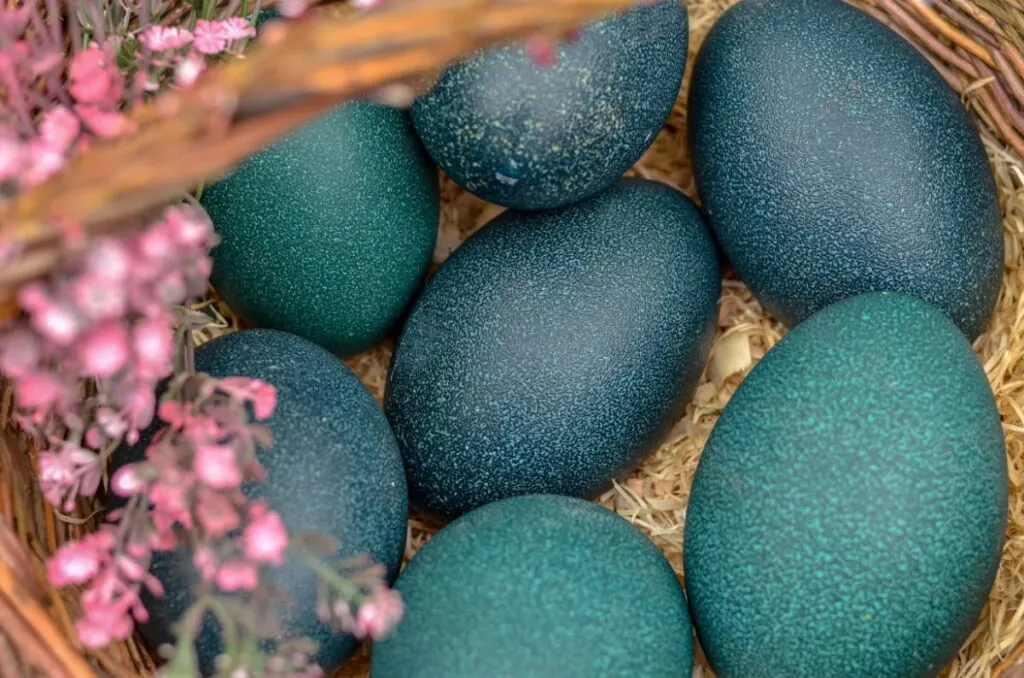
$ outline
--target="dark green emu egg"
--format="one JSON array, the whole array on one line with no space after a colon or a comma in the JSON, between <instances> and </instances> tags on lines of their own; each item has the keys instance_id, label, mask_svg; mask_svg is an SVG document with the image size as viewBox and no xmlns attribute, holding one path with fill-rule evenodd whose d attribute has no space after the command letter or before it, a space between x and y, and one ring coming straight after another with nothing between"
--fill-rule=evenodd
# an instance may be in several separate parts
<instances>
[{"instance_id":1,"label":"dark green emu egg","mask_svg":"<svg viewBox=\"0 0 1024 678\"><path fill-rule=\"evenodd\" d=\"M980 334L996 302L1003 268L1003 244L995 185L984 147L958 96L917 50L875 19L840 0L744 0L721 18L709 34L696 62L689 106L689 134L696 177L706 214L729 260L769 311L791 327L838 299L866 292L902 292L921 297L946 312L970 339Z\"/></svg>"},{"instance_id":2,"label":"dark green emu egg","mask_svg":"<svg viewBox=\"0 0 1024 678\"><path fill-rule=\"evenodd\" d=\"M374 645L371 672L372 678L689 678L692 667L693 640L683 592L669 563L645 536L616 514L584 500L550 495L532 495L507 499L475 510L444 528L414 557L395 585L405 599L406 613L393 636Z\"/></svg>"},{"instance_id":3,"label":"dark green emu egg","mask_svg":"<svg viewBox=\"0 0 1024 678\"><path fill-rule=\"evenodd\" d=\"M450 518L488 502L515 495L535 493L593 496L635 465L677 419L695 387L712 341L720 283L715 249L698 210L681 193L662 184L626 178L613 187L579 204L544 212L505 212L468 240L443 265L416 302L401 332L388 374L385 407L401 447L414 504Z\"/></svg>"},{"instance_id":4,"label":"dark green emu egg","mask_svg":"<svg viewBox=\"0 0 1024 678\"><path fill-rule=\"evenodd\" d=\"M685 524L685 577L694 624L707 657L719 678L923 678L937 675L968 636L983 607L999 563L1007 510L1007 468L1000 420L986 376L966 339L943 313L913 296L875 293L839 301L799 325L754 368L727 405L702 454L692 489Z\"/></svg>"},{"instance_id":5,"label":"dark green emu egg","mask_svg":"<svg viewBox=\"0 0 1024 678\"><path fill-rule=\"evenodd\" d=\"M388 569L389 578L396 576L405 545L407 516L407 488L396 441L379 406L354 374L332 354L305 339L280 331L260 329L232 333L207 343L196 351L197 369L218 377L245 376L263 380L278 388L278 405L268 424L275 443L259 457L267 472L267 483L246 486L247 497L264 500L279 513L289 532L322 532L339 540L341 557L367 554ZM278 606L282 627L280 638L309 636L321 646L315 658L328 674L358 646L355 638L335 632L316 619L317 578L291 553L282 567L270 570L272 584L282 590L289 600ZM189 551L155 553L152 571L166 586L166 598L146 601L152 618L141 630L151 648L172 641L171 626L194 600L198 578ZM215 657L222 652L218 626L209 614L196 644L204 676L212 674ZM131 452L138 459L143 451L140 445Z\"/></svg>"},{"instance_id":6,"label":"dark green emu egg","mask_svg":"<svg viewBox=\"0 0 1024 678\"><path fill-rule=\"evenodd\" d=\"M205 189L201 198L222 241L214 250L213 284L238 315L252 325L289 331L342 354L356 353L372 345L391 329L422 282L434 249L440 207L436 170L416 137L406 112L359 101L341 107L249 159L227 178Z\"/></svg>"},{"instance_id":7,"label":"dark green emu egg","mask_svg":"<svg viewBox=\"0 0 1024 678\"><path fill-rule=\"evenodd\" d=\"M434 160L459 185L490 202L518 209L543 209L565 205L589 196L610 185L640 158L659 132L677 98L687 56L688 40L687 12L678 0L664 0L632 9L585 27L577 38L557 46L555 63L549 67L538 66L521 44L480 52L446 70L434 90L414 103L412 114L416 129Z\"/></svg>"}]
</instances>

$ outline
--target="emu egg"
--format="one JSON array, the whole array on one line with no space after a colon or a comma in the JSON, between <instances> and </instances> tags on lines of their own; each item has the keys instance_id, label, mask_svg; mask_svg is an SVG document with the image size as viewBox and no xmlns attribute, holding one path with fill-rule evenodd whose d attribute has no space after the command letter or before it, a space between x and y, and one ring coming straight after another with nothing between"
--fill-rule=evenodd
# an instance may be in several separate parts
<instances>
[{"instance_id":1,"label":"emu egg","mask_svg":"<svg viewBox=\"0 0 1024 678\"><path fill-rule=\"evenodd\" d=\"M268 477L264 484L249 484L243 489L249 498L267 500L271 509L278 512L289 531L318 531L339 540L341 557L365 554L386 567L390 578L396 577L405 545L407 514L407 492L402 464L395 439L379 406L354 374L332 354L305 339L276 330L257 329L238 332L213 340L196 350L197 369L217 377L246 376L271 383L278 391L277 408L267 423L274 440L273 446L259 455ZM287 594L288 602L278 606L282 626L280 638L308 635L320 645L314 658L328 674L358 646L355 638L335 632L316 619L317 579L306 566L289 554L283 566L269 570L272 584ZM171 640L171 626L194 600L198 578L189 551L156 552L151 572L163 582L168 596L146 602L153 618L141 629L151 648ZM212 674L215 657L222 651L217 625L209 615L196 645L204 675ZM138 458L142 452L141 445L132 451Z\"/></svg>"},{"instance_id":2,"label":"emu egg","mask_svg":"<svg viewBox=\"0 0 1024 678\"><path fill-rule=\"evenodd\" d=\"M834 301L861 293L883 291L902 292L921 297L946 312L970 339L979 335L995 305L1003 270L1003 245L995 185L984 147L958 96L917 50L875 19L840 0L743 0L713 26L697 60L689 105L689 131L696 177L707 216L729 260L769 311L791 327Z\"/></svg>"},{"instance_id":3,"label":"emu egg","mask_svg":"<svg viewBox=\"0 0 1024 678\"><path fill-rule=\"evenodd\" d=\"M984 604L999 563L1007 509L1007 468L1000 420L986 376L966 339L943 313L913 296L874 292L840 301L808 319L773 348L741 384L715 427L701 457L692 488L685 526L685 576L694 623L707 657L719 678L826 678L830 677L921 678L937 675L968 636Z\"/></svg>"},{"instance_id":4,"label":"emu egg","mask_svg":"<svg viewBox=\"0 0 1024 678\"><path fill-rule=\"evenodd\" d=\"M710 347L721 280L713 243L694 204L672 188L644 180L627 179L582 203L546 212L505 212L464 243L443 265L414 305L397 343L388 376L385 405L404 457L412 501L430 511L449 518L491 501L519 494L541 493L593 496L635 465L678 418L695 385Z\"/></svg>"},{"instance_id":5,"label":"emu egg","mask_svg":"<svg viewBox=\"0 0 1024 678\"><path fill-rule=\"evenodd\" d=\"M213 251L213 285L239 316L252 325L289 331L343 354L357 353L373 344L392 328L423 280L433 252L440 209L436 171L413 132L406 112L359 101L340 107L247 160L233 175L205 189L202 200L222 241Z\"/></svg>"},{"instance_id":6,"label":"emu egg","mask_svg":"<svg viewBox=\"0 0 1024 678\"><path fill-rule=\"evenodd\" d=\"M392 637L374 645L371 672L373 678L480 678L485 677L558 678L679 678L691 675L693 640L684 595L674 572L660 552L642 533L612 512L584 500L550 495L532 495L507 499L473 511L441 530L412 560L396 584L406 603L406 614Z\"/></svg>"},{"instance_id":7,"label":"emu egg","mask_svg":"<svg viewBox=\"0 0 1024 678\"><path fill-rule=\"evenodd\" d=\"M677 97L687 56L688 33L686 9L677 0L666 0L635 8L585 27L576 39L558 44L549 68L536 64L522 44L480 52L448 69L432 92L419 99L411 109L415 126L434 160L459 185L490 202L518 209L547 209L580 200L610 185L641 156L660 131Z\"/></svg>"}]
</instances>

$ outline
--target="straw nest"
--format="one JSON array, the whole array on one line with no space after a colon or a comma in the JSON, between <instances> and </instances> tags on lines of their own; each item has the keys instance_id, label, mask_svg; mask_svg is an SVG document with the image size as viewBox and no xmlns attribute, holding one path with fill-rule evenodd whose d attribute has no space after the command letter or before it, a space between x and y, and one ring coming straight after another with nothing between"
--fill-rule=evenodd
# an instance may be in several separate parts
<instances>
[{"instance_id":1,"label":"straw nest","mask_svg":"<svg viewBox=\"0 0 1024 678\"><path fill-rule=\"evenodd\" d=\"M990 677L1024 639L1024 453L1024 268L1024 164L985 124L985 141L998 183L1006 247L1005 278L997 309L985 334L974 343L996 396L1006 436L1010 483L1009 522L1001 566L987 606L974 632L944 675L959 678ZM633 523L651 538L681 577L683 525L691 482L701 450L723 407L749 370L784 334L784 328L764 311L743 284L730 274L724 282L719 314L720 332L693 400L664 443L637 471L598 500ZM11 571L21 573L21 587L31 593L39 592L40 608L52 618L54 631L68 640L66 649L73 649L69 623L77 612L72 595L45 596L39 562L59 544L84 529L81 524L64 522L45 506L31 484L32 461L22 442L8 432L0 442L0 467L14 472L0 475L0 514L15 517L13 534L0 529L0 556L4 539L15 537L28 547L32 562L6 563ZM666 126L632 173L677 187L693 199L697 196L686 145L686 84ZM464 239L500 212L443 178L441 226L434 260L439 265ZM346 361L376 397L381 400L392 344L391 340ZM113 647L94 657L110 675L137 675L153 669L152 659L134 642ZM691 60L717 17L737 0L692 0L688 3L691 27ZM415 514L409 523L408 559L440 528L440 524ZM340 678L360 678L369 674L369 653L365 648L335 674ZM0 676L8 675L2 668L15 666L19 639L0 634ZM215 300L206 302L224 317L223 327L204 331L201 341L238 326L227 307ZM9 421L11 400L9 391L0 401L0 418ZM712 676L701 657L693 676ZM51 649L59 652L65 643L57 640Z\"/></svg>"}]
</instances>

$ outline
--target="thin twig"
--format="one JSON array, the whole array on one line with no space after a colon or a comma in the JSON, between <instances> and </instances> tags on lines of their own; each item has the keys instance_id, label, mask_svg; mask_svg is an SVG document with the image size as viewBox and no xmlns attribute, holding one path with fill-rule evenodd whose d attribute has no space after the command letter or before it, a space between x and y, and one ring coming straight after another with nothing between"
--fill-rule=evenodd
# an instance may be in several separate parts
<instances>
[{"instance_id":1,"label":"thin twig","mask_svg":"<svg viewBox=\"0 0 1024 678\"><path fill-rule=\"evenodd\" d=\"M958 31L942 18L934 8L924 0L909 0L909 4L935 29L942 35L987 64L994 67L994 62L988 50L964 34Z\"/></svg>"}]
</instances>

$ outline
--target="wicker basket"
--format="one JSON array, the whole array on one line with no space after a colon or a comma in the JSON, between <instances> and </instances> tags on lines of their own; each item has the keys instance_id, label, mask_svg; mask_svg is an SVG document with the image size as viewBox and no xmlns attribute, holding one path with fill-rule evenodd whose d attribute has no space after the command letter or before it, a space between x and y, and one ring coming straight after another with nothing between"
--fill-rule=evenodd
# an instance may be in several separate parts
<instances>
[{"instance_id":1,"label":"wicker basket","mask_svg":"<svg viewBox=\"0 0 1024 678\"><path fill-rule=\"evenodd\" d=\"M1010 477L1010 517L1002 564L989 603L973 634L945 674L959 678L993 676L1024 678L1024 361L1024 82L1024 5L1021 0L855 0L858 5L909 39L930 59L978 117L999 186L1006 246L1006 276L997 309L986 333L975 344L996 395L1006 434ZM84 653L73 636L71 623L77 612L74 592L53 590L46 582L41 563L63 542L91 528L89 520L70 522L58 516L41 498L34 480L34 453L10 422L12 395L5 387L0 398L0 420L8 422L0 446L0 555L0 678L29 676L74 677L150 675L154 659L136 641L115 645L100 653ZM691 480L701 449L722 407L746 372L780 337L783 329L764 313L740 281L725 281L720 316L721 334L694 400L665 443L631 478L605 495L600 502L628 518L650 535L679 573L682 569L682 522ZM664 131L632 172L676 186L692 197L697 196L685 149L685 96L681 96ZM442 222L435 260L439 261L498 211L444 180ZM380 398L391 345L387 342L347 362ZM691 0L689 4L693 54L713 22L735 0ZM421 547L438 526L414 516L407 556ZM368 675L368 654L364 651L339 670L340 677ZM230 310L213 299L226 318L231 319ZM78 515L88 516L92 507L82 506Z\"/></svg>"}]
</instances>

